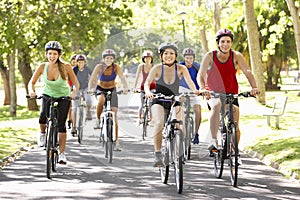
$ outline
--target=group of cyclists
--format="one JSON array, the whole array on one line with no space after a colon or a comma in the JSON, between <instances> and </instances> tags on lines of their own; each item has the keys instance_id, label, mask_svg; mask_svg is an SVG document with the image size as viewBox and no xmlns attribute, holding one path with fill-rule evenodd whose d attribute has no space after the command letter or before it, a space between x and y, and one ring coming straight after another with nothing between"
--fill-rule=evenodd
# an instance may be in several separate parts
<instances>
[{"instance_id":1,"label":"group of cyclists","mask_svg":"<svg viewBox=\"0 0 300 200\"><path fill-rule=\"evenodd\" d=\"M236 77L237 67L238 65L247 78L252 88L250 94L256 96L259 92L253 75L241 53L231 49L233 41L233 33L228 29L220 29L216 35L216 42L218 49L207 53L203 58L201 65L195 61L196 53L194 49L186 47L183 51L184 61L179 63L177 62L178 48L175 43L166 42L161 44L158 48L159 57L162 63L157 64L153 64L153 52L146 50L142 55L142 64L138 65L133 91L141 90L141 106L145 97L151 99L151 114L150 119L153 126L154 150L155 154L154 161L154 166L159 167L163 165L161 153L162 131L164 124L164 114L165 110L170 110L172 103L153 98L155 93L160 93L166 95L176 95L182 92L193 92L197 97L191 97L191 104L193 107L195 115L195 136L193 139L193 144L199 144L199 138L198 131L201 121L201 98L205 98L211 111L210 120L210 129L212 140L208 147L210 151L217 148L217 134L219 123L219 115L221 107L221 101L210 96L211 91L227 93L238 93L238 85ZM48 61L41 64L34 73L28 85L30 97L36 97L35 85L39 77L43 75L44 85L43 95L52 97L69 96L73 99L71 107L71 102L66 100L58 102L59 107L58 118L59 156L58 162L62 164L66 164L66 157L64 153L66 144L66 123L68 116L69 110L71 110L71 118L68 119L69 125L72 124L71 134L76 134L76 111L79 103L74 98L83 90L86 94L85 98L87 105L87 118L92 118L91 109L92 105L92 101L89 93L100 91L112 91L112 97L111 106L117 117L118 107L118 98L116 92L117 77L119 77L122 83L125 95L129 89L121 67L115 63L116 53L113 49L107 49L103 51L101 62L91 71L86 64L86 57L81 54L72 57L71 62L74 58L76 62L72 64L62 61L61 56L63 48L59 42L55 41L50 41L45 46L46 56ZM49 104L46 99L43 99L39 120L40 126L40 132L39 145L43 146L45 142L46 117ZM96 115L97 121L95 128L99 128L100 118L105 102L105 96L102 94L97 97ZM184 115L182 106L179 101L176 105L177 114L177 118L183 121ZM238 102L236 99L234 110L234 118L238 131L239 113ZM116 118L116 133L115 150L121 150L118 134L118 123ZM142 116L141 108L140 106L138 113L139 123ZM141 76L142 78L141 84L137 85Z\"/></svg>"}]
</instances>

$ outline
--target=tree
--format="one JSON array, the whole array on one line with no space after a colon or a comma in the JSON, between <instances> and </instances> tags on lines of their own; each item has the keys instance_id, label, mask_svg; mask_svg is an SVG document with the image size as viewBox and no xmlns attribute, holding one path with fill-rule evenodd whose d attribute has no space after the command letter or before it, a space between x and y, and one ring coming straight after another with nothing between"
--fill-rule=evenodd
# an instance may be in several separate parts
<instances>
[{"instance_id":1,"label":"tree","mask_svg":"<svg viewBox=\"0 0 300 200\"><path fill-rule=\"evenodd\" d=\"M288 6L290 13L291 14L294 28L294 33L296 44L297 53L298 59L298 64L299 74L300 72L300 28L299 11L299 1L291 0L286 0L286 2Z\"/></svg>"},{"instance_id":2,"label":"tree","mask_svg":"<svg viewBox=\"0 0 300 200\"><path fill-rule=\"evenodd\" d=\"M257 24L256 16L254 10L254 0L244 0L244 8L247 27L247 32L249 48L250 55L251 67L257 83L258 89L259 89L261 93L258 97L258 101L261 103L265 103L265 87L263 73L263 66L260 53L259 38L260 33L259 35Z\"/></svg>"}]
</instances>

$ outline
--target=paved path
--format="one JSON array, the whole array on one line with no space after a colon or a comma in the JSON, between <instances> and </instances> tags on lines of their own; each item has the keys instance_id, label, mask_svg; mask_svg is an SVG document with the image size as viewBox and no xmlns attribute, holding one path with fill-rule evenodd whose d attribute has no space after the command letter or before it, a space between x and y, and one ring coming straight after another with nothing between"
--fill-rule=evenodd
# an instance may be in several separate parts
<instances>
[{"instance_id":1,"label":"paved path","mask_svg":"<svg viewBox=\"0 0 300 200\"><path fill-rule=\"evenodd\" d=\"M58 172L54 173L52 180L47 180L45 172L45 151L38 147L31 149L22 157L4 169L0 174L0 199L299 199L300 193L300 185L295 181L285 178L275 170L262 164L258 159L242 154L243 164L240 168L239 173L238 188L233 188L230 184L229 172L226 165L222 179L216 179L213 174L213 166L212 159L207 156L206 144L192 146L192 159L184 166L184 187L182 195L176 194L173 172L171 169L169 184L165 185L160 182L159 174L157 168L152 167L153 161L153 143L151 133L144 142L141 138L141 128L134 123L136 114L134 109L125 108L119 116L121 148L122 152L114 152L113 164L108 164L103 154L103 149L98 142L98 132L93 129L94 122L90 121L86 123L83 144L78 144L77 139L72 137L68 133L67 150L68 165L58 165ZM204 123L200 132L205 129L206 124ZM127 99L126 103L135 101Z\"/></svg>"}]
</instances>

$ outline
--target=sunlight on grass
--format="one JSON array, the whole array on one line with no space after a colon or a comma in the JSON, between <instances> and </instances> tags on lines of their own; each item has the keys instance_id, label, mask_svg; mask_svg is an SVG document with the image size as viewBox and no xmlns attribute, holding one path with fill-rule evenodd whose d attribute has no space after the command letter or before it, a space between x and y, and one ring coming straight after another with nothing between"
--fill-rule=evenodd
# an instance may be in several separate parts
<instances>
[{"instance_id":1,"label":"sunlight on grass","mask_svg":"<svg viewBox=\"0 0 300 200\"><path fill-rule=\"evenodd\" d=\"M24 129L20 128L13 127L15 128L0 128L0 159L2 159L5 157L10 155L16 151L21 147L25 146L30 143L35 142L35 137L38 130L37 128L28 128Z\"/></svg>"},{"instance_id":2,"label":"sunlight on grass","mask_svg":"<svg viewBox=\"0 0 300 200\"><path fill-rule=\"evenodd\" d=\"M35 118L39 117L39 111L29 111L26 106L17 106L17 116L15 117L11 117L10 114L10 106L1 106L0 109L0 117L1 121L13 120L26 119Z\"/></svg>"}]
</instances>

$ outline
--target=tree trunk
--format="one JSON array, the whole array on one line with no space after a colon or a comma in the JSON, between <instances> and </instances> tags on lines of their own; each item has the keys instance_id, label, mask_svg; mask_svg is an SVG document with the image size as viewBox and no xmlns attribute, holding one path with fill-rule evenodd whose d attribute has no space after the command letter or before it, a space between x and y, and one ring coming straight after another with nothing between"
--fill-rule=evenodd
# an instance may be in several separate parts
<instances>
[{"instance_id":1,"label":"tree trunk","mask_svg":"<svg viewBox=\"0 0 300 200\"><path fill-rule=\"evenodd\" d=\"M202 49L206 52L208 52L209 51L207 39L206 34L206 26L204 25L202 26L201 26L199 31L201 43L202 45Z\"/></svg>"},{"instance_id":2,"label":"tree trunk","mask_svg":"<svg viewBox=\"0 0 300 200\"><path fill-rule=\"evenodd\" d=\"M217 32L220 28L220 17L222 8L221 4L223 3L220 1L214 1L214 18L215 28L215 32Z\"/></svg>"},{"instance_id":3,"label":"tree trunk","mask_svg":"<svg viewBox=\"0 0 300 200\"><path fill-rule=\"evenodd\" d=\"M4 89L4 101L3 105L10 105L10 95L9 78L9 72L7 68L8 67L5 67L2 60L0 60L0 68L1 76L3 81Z\"/></svg>"},{"instance_id":4,"label":"tree trunk","mask_svg":"<svg viewBox=\"0 0 300 200\"><path fill-rule=\"evenodd\" d=\"M258 89L260 90L260 94L258 97L258 101L263 104L265 104L265 86L263 72L263 66L260 53L259 36L260 35L258 31L257 23L254 10L254 0L244 0L244 5L245 15L247 27L247 32L249 48L250 55L250 59L252 71L256 80Z\"/></svg>"},{"instance_id":5,"label":"tree trunk","mask_svg":"<svg viewBox=\"0 0 300 200\"><path fill-rule=\"evenodd\" d=\"M300 28L299 11L299 7L296 7L295 2L294 0L286 0L289 10L293 20L292 20L293 22L294 32L296 44L297 53L298 61L298 69L300 73Z\"/></svg>"},{"instance_id":6,"label":"tree trunk","mask_svg":"<svg viewBox=\"0 0 300 200\"><path fill-rule=\"evenodd\" d=\"M15 59L16 51L14 48L11 53L8 57L9 69L9 76L10 94L10 116L15 117L16 115L17 106L16 104L17 100L16 91L16 87L15 70Z\"/></svg>"},{"instance_id":7,"label":"tree trunk","mask_svg":"<svg viewBox=\"0 0 300 200\"><path fill-rule=\"evenodd\" d=\"M25 85L26 94L28 94L28 84L33 74L30 65L30 58L28 54L28 53L25 52L24 49L19 49L18 52L18 68L22 76L24 85ZM38 106L36 101L35 99L31 99L27 101L28 107L28 109L31 110L38 110ZM26 97L22 97L20 98L24 98Z\"/></svg>"}]
</instances>

